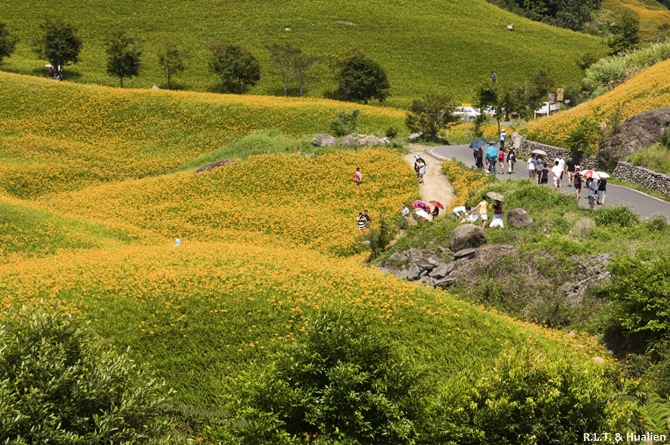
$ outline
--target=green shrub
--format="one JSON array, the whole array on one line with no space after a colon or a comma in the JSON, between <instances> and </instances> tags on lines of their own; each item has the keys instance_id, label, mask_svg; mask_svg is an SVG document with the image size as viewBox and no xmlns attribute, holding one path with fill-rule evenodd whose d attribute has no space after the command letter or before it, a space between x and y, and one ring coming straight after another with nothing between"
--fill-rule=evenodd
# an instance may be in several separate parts
<instances>
[{"instance_id":1,"label":"green shrub","mask_svg":"<svg viewBox=\"0 0 670 445\"><path fill-rule=\"evenodd\" d=\"M380 215L379 224L370 224L370 225L363 235L364 239L369 243L370 253L369 261L376 259L382 252L384 252L395 236L396 232L396 225L392 224L384 215Z\"/></svg>"},{"instance_id":2,"label":"green shrub","mask_svg":"<svg viewBox=\"0 0 670 445\"><path fill-rule=\"evenodd\" d=\"M637 335L648 341L656 341L666 336L670 327L670 256L666 253L656 256L647 262L637 257L623 256L615 258L610 265L612 280L610 284L603 287L599 292L600 296L614 301L618 303L615 317L629 335Z\"/></svg>"},{"instance_id":3,"label":"green shrub","mask_svg":"<svg viewBox=\"0 0 670 445\"><path fill-rule=\"evenodd\" d=\"M639 216L626 206L617 206L613 207L608 207L600 209L599 211L594 213L594 218L597 225L602 226L616 226L624 228L636 226L639 222Z\"/></svg>"},{"instance_id":4,"label":"green shrub","mask_svg":"<svg viewBox=\"0 0 670 445\"><path fill-rule=\"evenodd\" d=\"M412 444L416 434L414 421L420 417L418 409L423 398L418 390L421 377L413 367L397 357L389 343L371 323L357 316L341 311L324 311L310 320L308 334L276 355L271 366L260 373L249 373L241 379L241 383L232 387L227 408L233 415L226 426L212 430L212 438L229 438L229 443L250 444L279 444L290 443L290 437L306 438L310 444L318 437L320 443L373 444Z\"/></svg>"},{"instance_id":5,"label":"green shrub","mask_svg":"<svg viewBox=\"0 0 670 445\"><path fill-rule=\"evenodd\" d=\"M582 119L570 135L567 141L567 144L571 155L577 158L584 154L595 154L599 143L602 137L602 131L599 122L595 117L590 115Z\"/></svg>"},{"instance_id":6,"label":"green shrub","mask_svg":"<svg viewBox=\"0 0 670 445\"><path fill-rule=\"evenodd\" d=\"M470 388L464 385L460 396L451 395L438 409L444 409L445 415L435 427L440 432L432 437L434 443L452 443L485 445L528 444L571 444L582 443L585 433L621 428L624 421L623 409L615 403L616 390L604 375L603 368L593 363L581 362L575 357L546 357L524 348L503 353L492 369L479 377Z\"/></svg>"},{"instance_id":7,"label":"green shrub","mask_svg":"<svg viewBox=\"0 0 670 445\"><path fill-rule=\"evenodd\" d=\"M669 127L667 128L666 128L660 141L662 146L666 148L670 149L670 127Z\"/></svg>"},{"instance_id":8,"label":"green shrub","mask_svg":"<svg viewBox=\"0 0 670 445\"><path fill-rule=\"evenodd\" d=\"M666 217L663 215L655 215L650 218L646 220L644 224L646 228L649 232L654 233L664 232L668 227L668 223Z\"/></svg>"},{"instance_id":9,"label":"green shrub","mask_svg":"<svg viewBox=\"0 0 670 445\"><path fill-rule=\"evenodd\" d=\"M399 132L398 128L394 126L389 126L386 130L385 135L387 138L391 139L396 138Z\"/></svg>"},{"instance_id":10,"label":"green shrub","mask_svg":"<svg viewBox=\"0 0 670 445\"><path fill-rule=\"evenodd\" d=\"M336 118L329 123L329 129L333 132L335 136L343 136L351 134L356 132L359 112L359 110L353 110L350 114L345 110L340 110L337 115Z\"/></svg>"},{"instance_id":11,"label":"green shrub","mask_svg":"<svg viewBox=\"0 0 670 445\"><path fill-rule=\"evenodd\" d=\"M160 416L166 393L164 384L151 378L125 355L118 353L88 332L69 316L36 310L28 314L14 315L7 312L2 315L0 331L0 437L8 442L2 443L33 444L147 444L154 443L166 425Z\"/></svg>"}]
</instances>

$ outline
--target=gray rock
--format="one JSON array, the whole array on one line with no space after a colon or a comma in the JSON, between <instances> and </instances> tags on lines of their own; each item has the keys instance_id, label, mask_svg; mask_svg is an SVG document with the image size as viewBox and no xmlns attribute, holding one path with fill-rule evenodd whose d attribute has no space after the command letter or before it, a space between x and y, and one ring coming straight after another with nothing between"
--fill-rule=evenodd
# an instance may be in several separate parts
<instances>
[{"instance_id":1,"label":"gray rock","mask_svg":"<svg viewBox=\"0 0 670 445\"><path fill-rule=\"evenodd\" d=\"M452 263L447 263L449 264L444 264L434 269L429 275L431 277L439 280L447 276L454 269L454 264Z\"/></svg>"},{"instance_id":2,"label":"gray rock","mask_svg":"<svg viewBox=\"0 0 670 445\"><path fill-rule=\"evenodd\" d=\"M427 276L423 276L417 281L422 284L430 287L434 287L434 281L430 278Z\"/></svg>"},{"instance_id":3,"label":"gray rock","mask_svg":"<svg viewBox=\"0 0 670 445\"><path fill-rule=\"evenodd\" d=\"M404 255L400 253L397 252L390 255L389 259L390 261L399 262L405 262L407 259L408 258Z\"/></svg>"},{"instance_id":4,"label":"gray rock","mask_svg":"<svg viewBox=\"0 0 670 445\"><path fill-rule=\"evenodd\" d=\"M443 253L448 251L449 249L447 248L442 246L438 246L437 249L439 253Z\"/></svg>"},{"instance_id":5,"label":"gray rock","mask_svg":"<svg viewBox=\"0 0 670 445\"><path fill-rule=\"evenodd\" d=\"M401 279L408 279L408 271L406 270L398 270L400 271L395 271L394 274L397 277Z\"/></svg>"},{"instance_id":6,"label":"gray rock","mask_svg":"<svg viewBox=\"0 0 670 445\"><path fill-rule=\"evenodd\" d=\"M420 275L422 271L416 264L415 264L411 266L407 272L407 279L413 281L419 278Z\"/></svg>"},{"instance_id":7,"label":"gray rock","mask_svg":"<svg viewBox=\"0 0 670 445\"><path fill-rule=\"evenodd\" d=\"M602 168L612 171L616 166L618 161L624 160L637 151L650 146L657 142L659 142L666 128L670 127L670 107L665 107L646 111L630 117L623 123L621 131L617 134L608 138L604 138L599 147L598 154L598 162Z\"/></svg>"},{"instance_id":8,"label":"gray rock","mask_svg":"<svg viewBox=\"0 0 670 445\"><path fill-rule=\"evenodd\" d=\"M475 248L469 248L465 249L462 249L458 251L454 254L454 259L456 260L465 259L469 259L474 258L477 254L477 249Z\"/></svg>"},{"instance_id":9,"label":"gray rock","mask_svg":"<svg viewBox=\"0 0 670 445\"><path fill-rule=\"evenodd\" d=\"M340 145L344 147L353 147L355 144L355 140L353 136L351 135L346 135L348 136L344 136L341 140Z\"/></svg>"},{"instance_id":10,"label":"gray rock","mask_svg":"<svg viewBox=\"0 0 670 445\"><path fill-rule=\"evenodd\" d=\"M383 145L383 142L378 138L374 136L370 135L366 135L366 136L358 140L359 145L366 146L374 146Z\"/></svg>"},{"instance_id":11,"label":"gray rock","mask_svg":"<svg viewBox=\"0 0 670 445\"><path fill-rule=\"evenodd\" d=\"M452 231L450 238L450 249L455 252L468 248L475 248L480 246L485 243L487 239L484 230L480 226L476 226L472 224L465 224L459 226Z\"/></svg>"},{"instance_id":12,"label":"gray rock","mask_svg":"<svg viewBox=\"0 0 670 445\"><path fill-rule=\"evenodd\" d=\"M412 133L408 138L409 141L412 142L416 142L420 140L423 135L423 132L415 132L417 133Z\"/></svg>"},{"instance_id":13,"label":"gray rock","mask_svg":"<svg viewBox=\"0 0 670 445\"><path fill-rule=\"evenodd\" d=\"M517 229L532 227L534 223L533 219L528 214L524 209L519 208L515 208L507 214L507 221L510 226Z\"/></svg>"},{"instance_id":14,"label":"gray rock","mask_svg":"<svg viewBox=\"0 0 670 445\"><path fill-rule=\"evenodd\" d=\"M452 278L446 278L441 280L434 282L434 287L437 288L445 289L450 287L456 284L456 279Z\"/></svg>"},{"instance_id":15,"label":"gray rock","mask_svg":"<svg viewBox=\"0 0 670 445\"><path fill-rule=\"evenodd\" d=\"M434 266L439 266L441 263L439 261L432 257L429 257L426 261Z\"/></svg>"},{"instance_id":16,"label":"gray rock","mask_svg":"<svg viewBox=\"0 0 670 445\"><path fill-rule=\"evenodd\" d=\"M431 271L433 270L435 266L429 262L423 262L417 264L419 268L423 271Z\"/></svg>"},{"instance_id":17,"label":"gray rock","mask_svg":"<svg viewBox=\"0 0 670 445\"><path fill-rule=\"evenodd\" d=\"M334 137L328 134L317 134L312 140L311 142L313 146L322 147L326 147L324 146L330 147L336 145L337 141Z\"/></svg>"},{"instance_id":18,"label":"gray rock","mask_svg":"<svg viewBox=\"0 0 670 445\"><path fill-rule=\"evenodd\" d=\"M412 248L407 251L407 252L411 260L418 260L423 258L423 253L420 249Z\"/></svg>"}]
</instances>

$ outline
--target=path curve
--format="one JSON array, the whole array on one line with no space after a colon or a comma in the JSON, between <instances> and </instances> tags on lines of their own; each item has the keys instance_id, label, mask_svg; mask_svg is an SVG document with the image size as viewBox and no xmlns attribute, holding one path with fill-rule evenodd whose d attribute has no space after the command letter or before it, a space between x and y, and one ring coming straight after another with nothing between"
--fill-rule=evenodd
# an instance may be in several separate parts
<instances>
[{"instance_id":1,"label":"path curve","mask_svg":"<svg viewBox=\"0 0 670 445\"><path fill-rule=\"evenodd\" d=\"M606 205L627 205L634 211L640 214L643 218L647 218L657 214L661 214L666 216L666 218L670 218L670 203L646 194L642 192L625 187L612 184L607 184L607 190ZM432 156L441 160L454 158L470 166L474 164L474 160L471 149L466 145L453 145L449 146L443 146L433 147L429 150ZM505 174L498 174L497 179L523 179L527 177L526 162L519 159L515 167L515 175ZM588 201L586 191L582 190L580 202L579 203L581 207L588 208ZM571 187L567 187L567 180L564 180L563 186L560 189L562 193L573 194L575 190Z\"/></svg>"},{"instance_id":2,"label":"path curve","mask_svg":"<svg viewBox=\"0 0 670 445\"><path fill-rule=\"evenodd\" d=\"M421 195L423 201L427 202L431 200L436 200L443 204L446 208L455 197L453 188L442 171L443 158L435 156L431 153L431 147L416 145L409 145L411 153L403 157L413 168L416 154L420 155L426 162L426 173L424 177L424 184L419 186ZM439 213L442 216L444 212Z\"/></svg>"}]
</instances>

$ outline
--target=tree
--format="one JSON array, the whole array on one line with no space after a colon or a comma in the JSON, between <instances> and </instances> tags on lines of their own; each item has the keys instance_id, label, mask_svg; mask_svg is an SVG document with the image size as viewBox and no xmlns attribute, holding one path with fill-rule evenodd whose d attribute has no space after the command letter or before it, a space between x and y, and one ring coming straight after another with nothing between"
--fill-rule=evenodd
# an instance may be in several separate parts
<instances>
[{"instance_id":1,"label":"tree","mask_svg":"<svg viewBox=\"0 0 670 445\"><path fill-rule=\"evenodd\" d=\"M123 79L134 77L139 75L141 63L140 60L142 52L140 45L132 38L127 36L121 31L117 31L107 43L106 53L108 57L107 64L107 74L120 78L120 87L123 88Z\"/></svg>"},{"instance_id":2,"label":"tree","mask_svg":"<svg viewBox=\"0 0 670 445\"><path fill-rule=\"evenodd\" d=\"M610 54L615 55L624 52L636 49L640 42L639 30L640 28L639 19L636 13L629 9L626 9L619 24L614 25L612 28L612 35L608 38L607 42L610 49Z\"/></svg>"},{"instance_id":3,"label":"tree","mask_svg":"<svg viewBox=\"0 0 670 445\"><path fill-rule=\"evenodd\" d=\"M15 48L18 38L12 35L4 23L0 22L0 64L5 57L10 57Z\"/></svg>"},{"instance_id":4,"label":"tree","mask_svg":"<svg viewBox=\"0 0 670 445\"><path fill-rule=\"evenodd\" d=\"M416 422L421 422L424 388L422 381L423 375L412 365L398 356L377 326L359 316L340 311L325 311L310 319L308 334L273 357L272 364L260 375L254 372L242 377L240 385L231 388L227 409L236 419L228 423L231 435L245 443L273 444L288 443L287 437L307 438L306 443L313 443L318 437L320 443L363 444L412 444L416 436ZM227 443L241 443L230 439Z\"/></svg>"},{"instance_id":5,"label":"tree","mask_svg":"<svg viewBox=\"0 0 670 445\"><path fill-rule=\"evenodd\" d=\"M274 44L267 47L272 59L280 73L282 77L284 89L284 95L288 97L288 89L291 81L296 71L295 62L298 56L302 52L300 48L295 46L290 43L286 43L285 45Z\"/></svg>"},{"instance_id":6,"label":"tree","mask_svg":"<svg viewBox=\"0 0 670 445\"><path fill-rule=\"evenodd\" d=\"M361 101L366 104L372 99L376 99L382 102L390 95L390 85L386 74L382 67L376 62L368 58L358 51L357 50L337 63L339 70L336 75L336 80L338 87L333 95L339 99L349 101Z\"/></svg>"},{"instance_id":7,"label":"tree","mask_svg":"<svg viewBox=\"0 0 670 445\"><path fill-rule=\"evenodd\" d=\"M161 418L167 394L164 385L134 363L125 355L119 353L89 332L73 318L56 311L30 309L28 314L0 313L0 435L4 443L19 444L51 443L56 444L151 444L163 434L164 422Z\"/></svg>"},{"instance_id":8,"label":"tree","mask_svg":"<svg viewBox=\"0 0 670 445\"><path fill-rule=\"evenodd\" d=\"M77 34L77 28L73 25L60 19L52 18L46 18L44 23L41 26L41 31L34 43L34 50L38 56L47 60L55 67L64 67L69 64L78 62L81 49L83 45L81 38Z\"/></svg>"},{"instance_id":9,"label":"tree","mask_svg":"<svg viewBox=\"0 0 670 445\"><path fill-rule=\"evenodd\" d=\"M167 84L167 89L172 89L172 77L177 74L183 72L186 68L184 61L186 55L184 50L180 50L174 43L168 41L163 50L158 56L158 61L166 76Z\"/></svg>"},{"instance_id":10,"label":"tree","mask_svg":"<svg viewBox=\"0 0 670 445\"><path fill-rule=\"evenodd\" d=\"M297 76L299 85L299 94L301 98L303 96L305 87L307 80L317 77L313 73L313 68L317 66L319 62L319 58L314 55L306 54L301 52L296 56L294 63L295 75Z\"/></svg>"},{"instance_id":11,"label":"tree","mask_svg":"<svg viewBox=\"0 0 670 445\"><path fill-rule=\"evenodd\" d=\"M246 49L236 45L226 44L219 42L208 46L211 52L210 69L220 77L222 81L222 87L224 92L236 92L239 94L243 94L247 87L256 85L261 78L259 61Z\"/></svg>"},{"instance_id":12,"label":"tree","mask_svg":"<svg viewBox=\"0 0 670 445\"><path fill-rule=\"evenodd\" d=\"M447 95L435 93L430 93L418 100L414 100L409 112L406 117L406 126L413 132L423 132L424 139L435 140L440 129L444 128L448 125L459 120L457 116L453 114L455 107L453 100Z\"/></svg>"}]
</instances>

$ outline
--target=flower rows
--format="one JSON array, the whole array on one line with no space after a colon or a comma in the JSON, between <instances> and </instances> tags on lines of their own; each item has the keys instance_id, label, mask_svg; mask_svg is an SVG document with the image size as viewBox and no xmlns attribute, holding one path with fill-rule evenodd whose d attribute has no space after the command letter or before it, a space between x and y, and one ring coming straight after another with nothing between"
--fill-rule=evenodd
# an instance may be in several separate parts
<instances>
[{"instance_id":1,"label":"flower rows","mask_svg":"<svg viewBox=\"0 0 670 445\"><path fill-rule=\"evenodd\" d=\"M606 125L611 125L614 116L618 111L622 119L638 114L644 111L667 106L670 102L670 78L667 73L670 69L670 60L651 66L628 81L609 92L593 100L587 102L569 111L561 112L549 117L527 123L527 135L529 139L565 147L567 142L582 121L591 116L597 116L600 121Z\"/></svg>"},{"instance_id":2,"label":"flower rows","mask_svg":"<svg viewBox=\"0 0 670 445\"><path fill-rule=\"evenodd\" d=\"M455 197L449 205L450 209L463 205L488 183L493 180L491 176L487 176L479 170L473 170L468 168L461 163L448 160L445 160L443 164L443 171L449 180L454 190Z\"/></svg>"}]
</instances>

